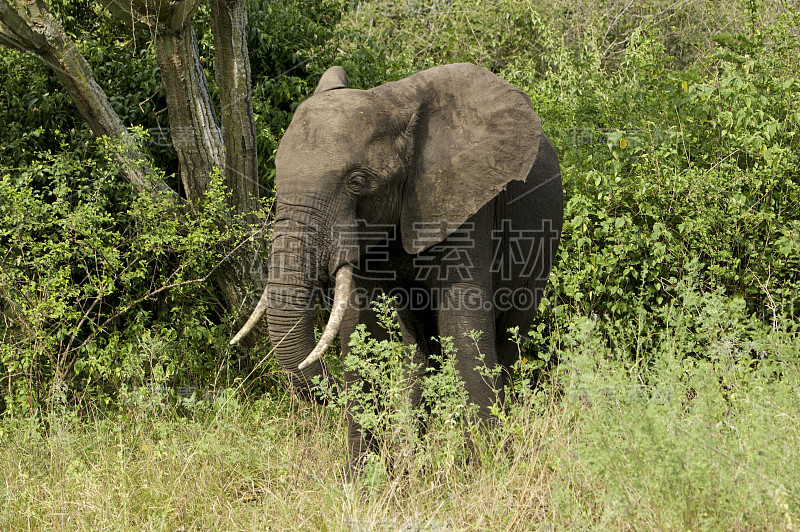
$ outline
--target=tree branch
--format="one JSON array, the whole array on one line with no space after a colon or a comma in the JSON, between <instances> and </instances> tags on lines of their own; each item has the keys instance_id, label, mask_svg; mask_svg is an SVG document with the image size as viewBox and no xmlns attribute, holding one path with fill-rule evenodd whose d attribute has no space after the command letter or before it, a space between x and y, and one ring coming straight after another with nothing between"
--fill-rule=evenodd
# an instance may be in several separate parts
<instances>
[{"instance_id":1,"label":"tree branch","mask_svg":"<svg viewBox=\"0 0 800 532\"><path fill-rule=\"evenodd\" d=\"M178 30L191 21L202 0L182 0L182 1L170 3L171 9L171 15L166 23L169 28L173 30Z\"/></svg>"},{"instance_id":2,"label":"tree branch","mask_svg":"<svg viewBox=\"0 0 800 532\"><path fill-rule=\"evenodd\" d=\"M61 25L51 14L41 0L19 0L13 5L7 0L0 0L0 43L20 50L38 54L52 70L95 135L124 140L129 148L119 154L121 175L138 191L149 190L176 196L174 192L154 174L142 153L138 151L127 129L113 109L105 93L95 81L90 66L64 31Z\"/></svg>"},{"instance_id":3,"label":"tree branch","mask_svg":"<svg viewBox=\"0 0 800 532\"><path fill-rule=\"evenodd\" d=\"M111 0L103 4L103 9L107 9L110 13L127 24L134 26L138 29L149 29L158 21L154 18L151 20L148 16L143 16L138 9L134 9L131 1L119 0Z\"/></svg>"},{"instance_id":4,"label":"tree branch","mask_svg":"<svg viewBox=\"0 0 800 532\"><path fill-rule=\"evenodd\" d=\"M153 33L164 31L178 31L191 21L202 0L157 1L153 0L107 0L104 5L113 15L128 23L134 24L138 27L148 29Z\"/></svg>"},{"instance_id":5,"label":"tree branch","mask_svg":"<svg viewBox=\"0 0 800 532\"><path fill-rule=\"evenodd\" d=\"M37 33L30 28L26 19L8 0L0 0L0 44L23 51L32 51L37 52L46 46L46 42L43 36Z\"/></svg>"}]
</instances>

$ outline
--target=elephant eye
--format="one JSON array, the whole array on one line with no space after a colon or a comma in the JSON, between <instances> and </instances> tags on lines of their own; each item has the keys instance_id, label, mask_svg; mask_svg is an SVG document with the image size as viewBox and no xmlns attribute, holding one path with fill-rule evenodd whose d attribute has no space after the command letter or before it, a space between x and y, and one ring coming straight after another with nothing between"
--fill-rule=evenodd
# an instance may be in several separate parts
<instances>
[{"instance_id":1,"label":"elephant eye","mask_svg":"<svg viewBox=\"0 0 800 532\"><path fill-rule=\"evenodd\" d=\"M347 181L347 185L349 190L354 194L358 194L362 191L366 184L366 177L361 173L355 173L350 175Z\"/></svg>"}]
</instances>

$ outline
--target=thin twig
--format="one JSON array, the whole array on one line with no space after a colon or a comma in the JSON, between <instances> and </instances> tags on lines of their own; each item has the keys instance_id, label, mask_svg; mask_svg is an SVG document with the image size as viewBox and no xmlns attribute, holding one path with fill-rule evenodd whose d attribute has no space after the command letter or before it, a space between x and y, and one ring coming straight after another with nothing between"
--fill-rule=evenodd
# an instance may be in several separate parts
<instances>
[{"instance_id":1,"label":"thin twig","mask_svg":"<svg viewBox=\"0 0 800 532\"><path fill-rule=\"evenodd\" d=\"M77 325L75 330L71 336L65 350L61 352L64 354L59 357L57 366L59 368L68 355L71 347L78 333L81 329L94 308L95 308L102 298L102 296L97 296ZM59 376L63 381L67 373L59 371ZM74 356L73 359L68 365L70 369L74 363ZM77 357L77 352L75 356Z\"/></svg>"},{"instance_id":2,"label":"thin twig","mask_svg":"<svg viewBox=\"0 0 800 532\"><path fill-rule=\"evenodd\" d=\"M771 276L771 273L768 266L768 277L766 281L766 284L761 282L757 274L748 266L748 271L750 271L754 278L765 293L769 301L766 307L772 311L773 320L772 323L773 331L777 332L778 330L777 309L778 307L773 298L770 292L767 287Z\"/></svg>"}]
</instances>

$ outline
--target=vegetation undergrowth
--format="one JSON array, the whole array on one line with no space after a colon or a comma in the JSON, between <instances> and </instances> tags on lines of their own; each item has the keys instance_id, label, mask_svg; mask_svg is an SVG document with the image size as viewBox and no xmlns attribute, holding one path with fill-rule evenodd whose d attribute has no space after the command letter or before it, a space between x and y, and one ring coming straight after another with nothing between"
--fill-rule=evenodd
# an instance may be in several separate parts
<instances>
[{"instance_id":1,"label":"vegetation undergrowth","mask_svg":"<svg viewBox=\"0 0 800 532\"><path fill-rule=\"evenodd\" d=\"M423 380L425 409L413 409L404 393L409 385L400 337L378 342L360 331L352 335L353 364L361 364L384 408L362 410L355 415L383 443L355 485L345 481L346 420L340 402L323 408L282 395L251 399L232 389L205 400L169 406L157 401L138 401L112 417L99 413L84 421L64 406L41 418L5 419L1 424L2 528L249 528L363 530L513 529L566 528L737 530L795 530L799 513L800 473L794 450L800 446L800 381L800 356L796 350L799 330L779 330L745 319L741 308L730 307L719 294L705 294L689 282L678 289L693 314L674 304L660 309L668 326L655 328L648 319L635 324L650 343L635 362L620 356L618 346L632 341L625 326L613 334L599 334L597 324L585 317L553 339L551 346L560 363L546 372L526 358L518 364L497 424L488 432L472 431L472 451L465 446L469 407L458 374L446 369ZM689 352L685 336L692 328L708 332ZM420 415L428 427L424 434L418 431Z\"/></svg>"}]
</instances>

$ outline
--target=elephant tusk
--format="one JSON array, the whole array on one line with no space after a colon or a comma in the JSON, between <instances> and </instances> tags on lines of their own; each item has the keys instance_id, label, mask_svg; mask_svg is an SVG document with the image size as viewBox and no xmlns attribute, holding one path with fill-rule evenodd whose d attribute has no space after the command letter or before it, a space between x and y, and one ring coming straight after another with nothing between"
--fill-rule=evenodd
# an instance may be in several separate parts
<instances>
[{"instance_id":1,"label":"elephant tusk","mask_svg":"<svg viewBox=\"0 0 800 532\"><path fill-rule=\"evenodd\" d=\"M314 349L309 355L297 368L301 370L307 367L319 359L329 346L339 331L349 301L352 284L352 265L343 265L337 272L335 279L335 288L334 299L330 317L321 338Z\"/></svg>"},{"instance_id":2,"label":"elephant tusk","mask_svg":"<svg viewBox=\"0 0 800 532\"><path fill-rule=\"evenodd\" d=\"M233 346L246 336L252 330L263 315L267 308L267 301L268 299L266 287L255 308L246 322L234 337L230 340L229 345Z\"/></svg>"}]
</instances>

